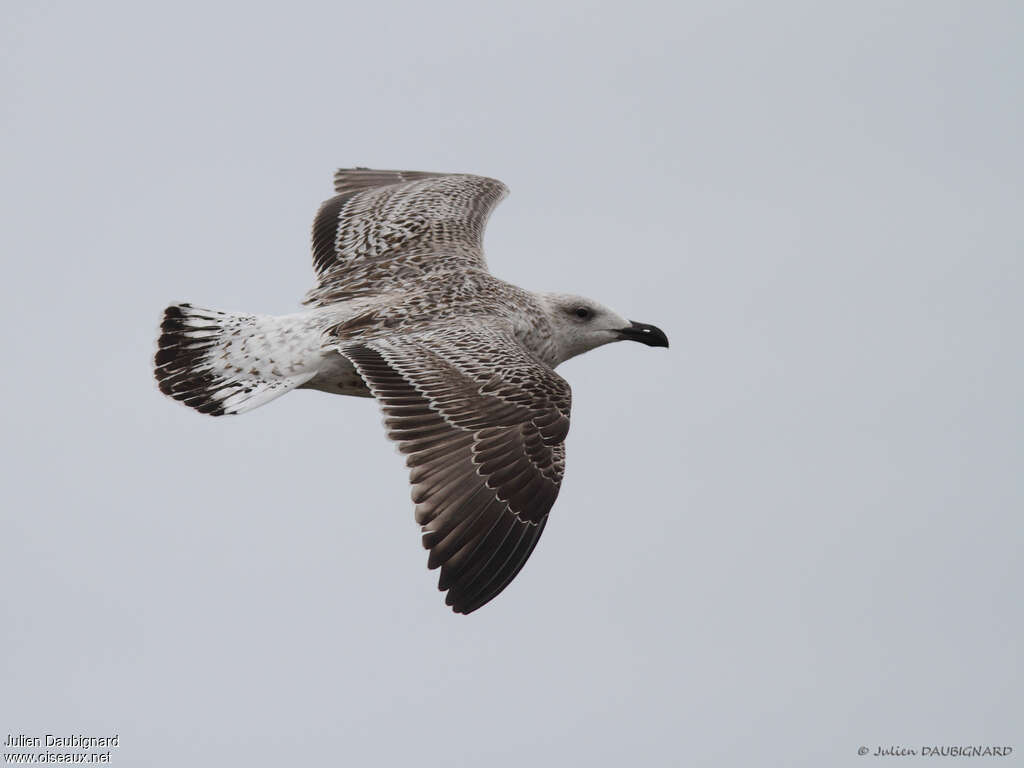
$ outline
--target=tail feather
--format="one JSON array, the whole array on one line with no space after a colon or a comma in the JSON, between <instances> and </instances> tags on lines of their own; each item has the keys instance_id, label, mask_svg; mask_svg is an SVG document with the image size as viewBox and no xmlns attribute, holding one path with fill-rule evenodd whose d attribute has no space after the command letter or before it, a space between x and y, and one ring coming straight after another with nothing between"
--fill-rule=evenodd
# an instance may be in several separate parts
<instances>
[{"instance_id":1,"label":"tail feather","mask_svg":"<svg viewBox=\"0 0 1024 768\"><path fill-rule=\"evenodd\" d=\"M316 370L307 370L283 374L278 369L280 364L263 354L267 350L266 328L260 328L263 317L197 308L188 303L166 307L155 359L155 376L162 392L200 412L216 416L246 412L275 398L311 379Z\"/></svg>"}]
</instances>

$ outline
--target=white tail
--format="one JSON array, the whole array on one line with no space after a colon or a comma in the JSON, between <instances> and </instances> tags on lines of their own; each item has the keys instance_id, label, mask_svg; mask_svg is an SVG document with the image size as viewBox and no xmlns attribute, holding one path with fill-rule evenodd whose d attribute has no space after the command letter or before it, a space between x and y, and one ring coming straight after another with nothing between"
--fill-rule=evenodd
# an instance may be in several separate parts
<instances>
[{"instance_id":1,"label":"white tail","mask_svg":"<svg viewBox=\"0 0 1024 768\"><path fill-rule=\"evenodd\" d=\"M155 375L162 392L198 411L216 416L241 413L259 406L303 384L316 374L315 367L290 364L296 358L288 329L276 318L196 308L187 303L166 307L155 362Z\"/></svg>"}]
</instances>

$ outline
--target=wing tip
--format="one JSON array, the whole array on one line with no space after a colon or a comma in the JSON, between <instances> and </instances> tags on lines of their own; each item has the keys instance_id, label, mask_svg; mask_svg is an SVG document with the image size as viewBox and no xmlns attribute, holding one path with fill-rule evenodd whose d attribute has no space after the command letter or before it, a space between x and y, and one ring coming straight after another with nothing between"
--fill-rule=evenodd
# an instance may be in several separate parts
<instances>
[{"instance_id":1,"label":"wing tip","mask_svg":"<svg viewBox=\"0 0 1024 768\"><path fill-rule=\"evenodd\" d=\"M486 175L467 173L381 169L377 169L361 166L337 168L332 176L335 192L339 194L357 190L443 177L477 179L494 186L499 201L509 194L509 188L500 180Z\"/></svg>"}]
</instances>

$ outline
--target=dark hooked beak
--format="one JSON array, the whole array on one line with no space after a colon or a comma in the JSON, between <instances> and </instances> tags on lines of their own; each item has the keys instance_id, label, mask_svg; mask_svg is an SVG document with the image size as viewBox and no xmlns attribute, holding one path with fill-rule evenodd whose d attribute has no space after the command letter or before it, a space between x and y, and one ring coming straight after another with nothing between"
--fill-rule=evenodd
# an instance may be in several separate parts
<instances>
[{"instance_id":1,"label":"dark hooked beak","mask_svg":"<svg viewBox=\"0 0 1024 768\"><path fill-rule=\"evenodd\" d=\"M652 325L630 321L631 325L618 331L622 338L640 342L646 345L654 347L669 347L669 342L665 333L660 329Z\"/></svg>"}]
</instances>

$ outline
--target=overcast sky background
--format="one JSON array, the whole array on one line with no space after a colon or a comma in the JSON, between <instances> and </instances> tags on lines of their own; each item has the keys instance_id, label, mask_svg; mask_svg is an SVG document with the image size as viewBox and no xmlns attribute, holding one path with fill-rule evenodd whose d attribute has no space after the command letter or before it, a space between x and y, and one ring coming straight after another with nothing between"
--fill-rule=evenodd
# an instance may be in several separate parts
<instances>
[{"instance_id":1,"label":"overcast sky background","mask_svg":"<svg viewBox=\"0 0 1024 768\"><path fill-rule=\"evenodd\" d=\"M858 746L991 744L1017 747L1005 765L1024 762L1024 563L1024 355L1024 6L1019 3L408 3L239 4L5 2L0 30L3 378L0 733L120 735L114 766L864 765ZM575 391L566 481L538 550L506 593L469 618L448 611L421 549L403 466L371 401L301 391L239 418L205 418L158 394L150 372L160 312L171 301L266 313L291 313L312 281L307 232L338 165L475 172L503 179L513 192L492 217L486 247L493 272L527 288L580 292L668 332L671 350L613 344L560 367Z\"/></svg>"}]
</instances>

